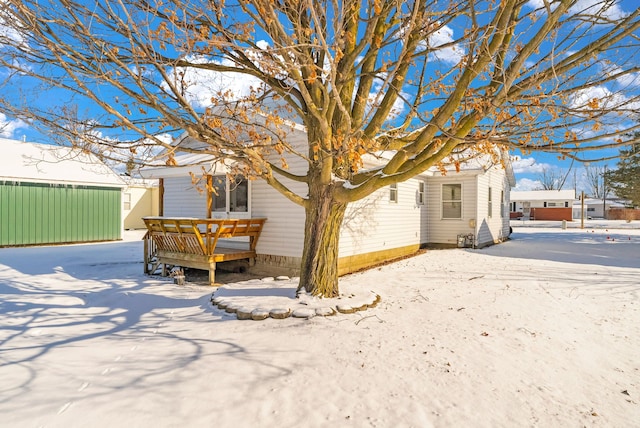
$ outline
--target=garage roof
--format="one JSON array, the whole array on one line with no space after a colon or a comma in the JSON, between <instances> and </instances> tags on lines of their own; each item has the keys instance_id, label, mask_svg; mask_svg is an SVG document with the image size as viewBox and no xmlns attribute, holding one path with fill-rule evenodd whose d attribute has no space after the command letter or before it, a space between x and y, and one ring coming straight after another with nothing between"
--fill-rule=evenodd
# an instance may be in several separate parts
<instances>
[{"instance_id":1,"label":"garage roof","mask_svg":"<svg viewBox=\"0 0 640 428\"><path fill-rule=\"evenodd\" d=\"M73 148L24 142L0 138L0 181L48 183L75 185L87 185L105 187L125 187L124 181L94 155Z\"/></svg>"}]
</instances>

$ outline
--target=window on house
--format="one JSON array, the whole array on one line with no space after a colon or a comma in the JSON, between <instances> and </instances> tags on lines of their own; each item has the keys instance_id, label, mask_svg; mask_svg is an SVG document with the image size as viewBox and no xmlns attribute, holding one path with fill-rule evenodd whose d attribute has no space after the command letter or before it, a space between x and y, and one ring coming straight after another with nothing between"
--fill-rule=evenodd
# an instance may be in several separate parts
<instances>
[{"instance_id":1,"label":"window on house","mask_svg":"<svg viewBox=\"0 0 640 428\"><path fill-rule=\"evenodd\" d=\"M422 181L418 183L418 204L420 205L424 205L425 203L425 183Z\"/></svg>"},{"instance_id":2,"label":"window on house","mask_svg":"<svg viewBox=\"0 0 640 428\"><path fill-rule=\"evenodd\" d=\"M488 217L491 218L492 216L492 189L490 186L488 189Z\"/></svg>"},{"instance_id":3,"label":"window on house","mask_svg":"<svg viewBox=\"0 0 640 428\"><path fill-rule=\"evenodd\" d=\"M442 184L442 219L462 219L462 188L461 184Z\"/></svg>"},{"instance_id":4,"label":"window on house","mask_svg":"<svg viewBox=\"0 0 640 428\"><path fill-rule=\"evenodd\" d=\"M131 193L123 193L123 209L129 211L127 210L131 210Z\"/></svg>"},{"instance_id":5,"label":"window on house","mask_svg":"<svg viewBox=\"0 0 640 428\"><path fill-rule=\"evenodd\" d=\"M397 203L398 201L398 194L397 183L393 183L395 184L391 184L389 188L389 198L390 202L394 202Z\"/></svg>"},{"instance_id":6,"label":"window on house","mask_svg":"<svg viewBox=\"0 0 640 428\"><path fill-rule=\"evenodd\" d=\"M248 212L248 181L241 176L236 176L234 180L230 182L230 186L229 209L230 212Z\"/></svg>"},{"instance_id":7,"label":"window on house","mask_svg":"<svg viewBox=\"0 0 640 428\"><path fill-rule=\"evenodd\" d=\"M224 176L214 176L212 182L213 191L212 194L212 212L248 212L248 181L241 176L237 176L231 180Z\"/></svg>"},{"instance_id":8,"label":"window on house","mask_svg":"<svg viewBox=\"0 0 640 428\"><path fill-rule=\"evenodd\" d=\"M504 190L502 190L501 193L500 213L500 217L503 218L504 216L504 209L505 197Z\"/></svg>"},{"instance_id":9,"label":"window on house","mask_svg":"<svg viewBox=\"0 0 640 428\"><path fill-rule=\"evenodd\" d=\"M510 207L511 212L516 212L517 210L516 206L516 202L512 202L510 203L511 209Z\"/></svg>"},{"instance_id":10,"label":"window on house","mask_svg":"<svg viewBox=\"0 0 640 428\"><path fill-rule=\"evenodd\" d=\"M214 176L212 179L212 185L213 189L212 194L212 212L226 212L226 176Z\"/></svg>"},{"instance_id":11,"label":"window on house","mask_svg":"<svg viewBox=\"0 0 640 428\"><path fill-rule=\"evenodd\" d=\"M547 204L546 200L543 204L543 208L544 206L546 208L548 204Z\"/></svg>"},{"instance_id":12,"label":"window on house","mask_svg":"<svg viewBox=\"0 0 640 428\"><path fill-rule=\"evenodd\" d=\"M565 208L567 208L569 207L569 202L567 201L565 201L565 206L564 204Z\"/></svg>"}]
</instances>

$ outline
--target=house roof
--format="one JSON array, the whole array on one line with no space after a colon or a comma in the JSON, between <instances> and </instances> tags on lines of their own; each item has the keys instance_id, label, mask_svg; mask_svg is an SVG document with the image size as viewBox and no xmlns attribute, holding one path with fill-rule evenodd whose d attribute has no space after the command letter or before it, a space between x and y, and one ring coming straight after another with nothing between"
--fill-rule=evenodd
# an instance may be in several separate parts
<instances>
[{"instance_id":1,"label":"house roof","mask_svg":"<svg viewBox=\"0 0 640 428\"><path fill-rule=\"evenodd\" d=\"M152 179L168 177L183 176L190 173L199 174L225 174L228 170L227 166L223 163L216 160L214 156L209 154L204 154L184 153L173 156L176 165L170 166L144 167L140 169L140 175L146 179Z\"/></svg>"},{"instance_id":2,"label":"house roof","mask_svg":"<svg viewBox=\"0 0 640 428\"><path fill-rule=\"evenodd\" d=\"M2 154L0 158L0 181L5 181L85 185L104 187L124 187L125 184L121 178L94 155L73 148L24 142L0 138L0 150Z\"/></svg>"},{"instance_id":3,"label":"house roof","mask_svg":"<svg viewBox=\"0 0 640 428\"><path fill-rule=\"evenodd\" d=\"M588 206L601 206L604 204L602 199L584 198L584 204ZM607 206L612 207L617 207L624 208L625 204L617 200L606 199L605 202ZM578 200L573 203L573 207L579 207L582 205L582 201Z\"/></svg>"},{"instance_id":4,"label":"house roof","mask_svg":"<svg viewBox=\"0 0 640 428\"><path fill-rule=\"evenodd\" d=\"M189 173L200 175L205 174L223 174L229 171L224 161L216 160L214 156L210 154L181 153L173 156L176 165L145 167L140 170L141 176L148 179L182 176ZM498 164L494 157L487 154L482 154L460 162L460 173L467 175L479 175ZM383 159L388 161L395 155L395 151L381 151L374 154L369 153L362 157L366 168L377 167L384 163ZM496 148L498 157L504 166L509 183L513 187L516 183L508 151ZM191 137L185 132L174 140L173 145L194 148L203 144ZM288 137L301 141L306 138L306 127L291 122L292 132ZM419 175L428 176L441 175L440 169L434 166ZM450 165L444 168L453 174L456 170L455 165Z\"/></svg>"},{"instance_id":5,"label":"house roof","mask_svg":"<svg viewBox=\"0 0 640 428\"><path fill-rule=\"evenodd\" d=\"M575 190L535 190L533 191L511 191L510 196L511 201L544 201L559 200L566 201L575 199Z\"/></svg>"}]
</instances>

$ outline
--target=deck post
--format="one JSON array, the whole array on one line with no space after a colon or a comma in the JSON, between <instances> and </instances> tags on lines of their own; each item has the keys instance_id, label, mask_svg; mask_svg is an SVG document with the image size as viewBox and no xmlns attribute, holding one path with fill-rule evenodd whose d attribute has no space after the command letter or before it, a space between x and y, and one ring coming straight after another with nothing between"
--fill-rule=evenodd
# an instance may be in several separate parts
<instances>
[{"instance_id":1,"label":"deck post","mask_svg":"<svg viewBox=\"0 0 640 428\"><path fill-rule=\"evenodd\" d=\"M149 274L150 269L149 268L149 240L152 238L149 236L149 232L147 232L144 237L143 239L144 247L144 274Z\"/></svg>"},{"instance_id":2,"label":"deck post","mask_svg":"<svg viewBox=\"0 0 640 428\"><path fill-rule=\"evenodd\" d=\"M215 276L216 262L214 261L210 261L209 264L209 280L210 286L215 286Z\"/></svg>"},{"instance_id":3,"label":"deck post","mask_svg":"<svg viewBox=\"0 0 640 428\"><path fill-rule=\"evenodd\" d=\"M149 240L145 242L145 262L152 258L155 262L149 272L154 272L162 264L162 276L168 276L170 267L175 266L189 267L209 271L209 284L215 287L215 271L217 262L248 259L251 267L255 264L256 256L255 245L264 225L266 218L248 219L201 219L183 218L145 217L144 220L147 227ZM249 237L249 248L227 247L216 247L219 242L244 237Z\"/></svg>"}]
</instances>

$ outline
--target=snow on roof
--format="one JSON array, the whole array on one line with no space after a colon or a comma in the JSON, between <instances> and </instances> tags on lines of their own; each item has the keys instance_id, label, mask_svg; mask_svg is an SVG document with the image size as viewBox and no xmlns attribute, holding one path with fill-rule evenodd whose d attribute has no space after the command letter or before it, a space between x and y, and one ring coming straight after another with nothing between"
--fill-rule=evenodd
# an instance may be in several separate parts
<instances>
[{"instance_id":1,"label":"snow on roof","mask_svg":"<svg viewBox=\"0 0 640 428\"><path fill-rule=\"evenodd\" d=\"M182 153L174 156L173 160L175 161L176 165L170 166L163 166L145 167L140 169L140 175L146 179L152 179L179 176L183 176L190 172L196 174L225 174L228 170L224 163L216 160L214 156L210 154Z\"/></svg>"},{"instance_id":2,"label":"snow on roof","mask_svg":"<svg viewBox=\"0 0 640 428\"><path fill-rule=\"evenodd\" d=\"M73 148L24 142L0 138L0 181L6 181L86 185L105 187L124 187L124 182L119 176L92 154L85 153Z\"/></svg>"},{"instance_id":3,"label":"snow on roof","mask_svg":"<svg viewBox=\"0 0 640 428\"><path fill-rule=\"evenodd\" d=\"M511 191L510 196L511 201L538 201L561 200L575 200L575 190L535 190L533 191Z\"/></svg>"},{"instance_id":4,"label":"snow on roof","mask_svg":"<svg viewBox=\"0 0 640 428\"><path fill-rule=\"evenodd\" d=\"M588 205L603 206L603 199L584 198L584 205ZM624 208L625 204L619 200L606 199L604 202L610 207L617 207ZM573 207L578 207L582 205L582 201L578 200L573 203Z\"/></svg>"}]
</instances>

